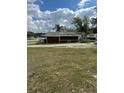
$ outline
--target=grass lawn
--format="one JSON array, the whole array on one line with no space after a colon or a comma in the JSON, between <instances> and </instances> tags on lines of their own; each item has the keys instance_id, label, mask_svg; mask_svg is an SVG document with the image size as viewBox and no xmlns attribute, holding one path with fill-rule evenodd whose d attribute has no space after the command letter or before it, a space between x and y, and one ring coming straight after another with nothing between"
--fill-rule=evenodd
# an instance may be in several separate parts
<instances>
[{"instance_id":1,"label":"grass lawn","mask_svg":"<svg viewBox=\"0 0 124 93\"><path fill-rule=\"evenodd\" d=\"M37 40L27 40L27 44L29 45L33 45L37 43L39 41Z\"/></svg>"},{"instance_id":2,"label":"grass lawn","mask_svg":"<svg viewBox=\"0 0 124 93\"><path fill-rule=\"evenodd\" d=\"M96 93L97 88L96 90L97 84L96 86L97 80L97 79L93 76L97 74L96 67L97 69L97 61L96 57L97 55L97 51L95 48L91 49L85 48L86 49L68 48L28 48L27 54L28 56L28 93Z\"/></svg>"}]
</instances>

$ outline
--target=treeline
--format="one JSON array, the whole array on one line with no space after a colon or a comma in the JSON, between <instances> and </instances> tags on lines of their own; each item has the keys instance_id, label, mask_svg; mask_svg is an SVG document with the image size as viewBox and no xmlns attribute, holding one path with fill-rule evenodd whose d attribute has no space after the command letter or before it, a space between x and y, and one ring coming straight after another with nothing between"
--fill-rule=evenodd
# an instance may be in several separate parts
<instances>
[{"instance_id":1,"label":"treeline","mask_svg":"<svg viewBox=\"0 0 124 93\"><path fill-rule=\"evenodd\" d=\"M40 36L45 33L40 32L42 33L36 33L29 31L27 33L27 38L29 38L34 37L32 38L42 37Z\"/></svg>"},{"instance_id":2,"label":"treeline","mask_svg":"<svg viewBox=\"0 0 124 93\"><path fill-rule=\"evenodd\" d=\"M91 19L88 17L84 16L82 19L79 17L75 17L72 22L72 23L75 27L77 29L67 29L66 26L62 26L59 24L55 24L55 27L53 29L57 31L55 32L67 31L71 31L84 32L85 34L96 33L97 33L97 18L91 18Z\"/></svg>"}]
</instances>

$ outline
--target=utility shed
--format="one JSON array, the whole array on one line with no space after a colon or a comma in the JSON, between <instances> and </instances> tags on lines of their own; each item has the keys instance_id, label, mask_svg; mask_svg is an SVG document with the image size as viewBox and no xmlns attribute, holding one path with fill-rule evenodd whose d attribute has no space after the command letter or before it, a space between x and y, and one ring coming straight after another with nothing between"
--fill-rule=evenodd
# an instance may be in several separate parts
<instances>
[{"instance_id":1,"label":"utility shed","mask_svg":"<svg viewBox=\"0 0 124 93\"><path fill-rule=\"evenodd\" d=\"M82 37L83 39L84 34L83 34L79 32L49 32L45 34L42 36L46 38L46 41L44 42L49 43L67 43L78 42Z\"/></svg>"}]
</instances>

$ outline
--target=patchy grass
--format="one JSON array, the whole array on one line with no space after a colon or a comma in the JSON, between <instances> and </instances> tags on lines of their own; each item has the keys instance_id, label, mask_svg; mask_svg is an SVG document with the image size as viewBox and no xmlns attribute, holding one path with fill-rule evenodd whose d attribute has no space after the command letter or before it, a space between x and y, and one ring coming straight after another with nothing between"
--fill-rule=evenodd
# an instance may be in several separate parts
<instances>
[{"instance_id":1,"label":"patchy grass","mask_svg":"<svg viewBox=\"0 0 124 93\"><path fill-rule=\"evenodd\" d=\"M37 44L38 40L27 40L27 44L29 45L33 45Z\"/></svg>"},{"instance_id":2,"label":"patchy grass","mask_svg":"<svg viewBox=\"0 0 124 93\"><path fill-rule=\"evenodd\" d=\"M84 39L85 40L81 40L80 43L87 43L96 42L96 40Z\"/></svg>"},{"instance_id":3,"label":"patchy grass","mask_svg":"<svg viewBox=\"0 0 124 93\"><path fill-rule=\"evenodd\" d=\"M36 39L34 40L27 40L27 45L41 45L42 44L43 46L44 42L45 41Z\"/></svg>"},{"instance_id":4,"label":"patchy grass","mask_svg":"<svg viewBox=\"0 0 124 93\"><path fill-rule=\"evenodd\" d=\"M93 76L97 74L96 67L96 56L97 52L96 49L88 49L62 48L28 48L28 71L28 93L96 93L96 78Z\"/></svg>"}]
</instances>

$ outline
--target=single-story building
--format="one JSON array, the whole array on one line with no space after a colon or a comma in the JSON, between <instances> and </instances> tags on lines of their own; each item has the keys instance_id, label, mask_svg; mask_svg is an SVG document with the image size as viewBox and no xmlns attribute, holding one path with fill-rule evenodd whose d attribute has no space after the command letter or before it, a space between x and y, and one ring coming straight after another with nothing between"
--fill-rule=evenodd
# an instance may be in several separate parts
<instances>
[{"instance_id":1,"label":"single-story building","mask_svg":"<svg viewBox=\"0 0 124 93\"><path fill-rule=\"evenodd\" d=\"M83 38L84 38L84 34L80 32L49 32L41 36L45 38L45 43L68 43L77 42Z\"/></svg>"}]
</instances>

